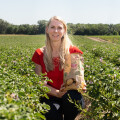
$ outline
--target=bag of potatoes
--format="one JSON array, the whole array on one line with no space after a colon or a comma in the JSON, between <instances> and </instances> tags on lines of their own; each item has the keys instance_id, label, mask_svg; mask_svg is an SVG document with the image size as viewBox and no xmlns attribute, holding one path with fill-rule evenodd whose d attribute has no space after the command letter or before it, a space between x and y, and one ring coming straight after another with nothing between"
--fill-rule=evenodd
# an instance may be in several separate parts
<instances>
[{"instance_id":1,"label":"bag of potatoes","mask_svg":"<svg viewBox=\"0 0 120 120\"><path fill-rule=\"evenodd\" d=\"M84 78L84 73L83 60L83 56L82 58L81 54L77 53L71 53L73 54L69 54L65 56L65 60L64 73L64 79L63 79L65 90L64 88L65 92L67 90L80 90L84 88L86 84Z\"/></svg>"}]
</instances>

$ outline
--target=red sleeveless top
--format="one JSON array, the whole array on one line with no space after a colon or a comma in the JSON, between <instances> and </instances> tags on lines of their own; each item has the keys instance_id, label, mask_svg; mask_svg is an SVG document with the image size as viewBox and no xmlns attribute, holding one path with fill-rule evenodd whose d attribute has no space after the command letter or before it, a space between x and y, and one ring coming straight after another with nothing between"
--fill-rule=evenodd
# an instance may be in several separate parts
<instances>
[{"instance_id":1,"label":"red sleeveless top","mask_svg":"<svg viewBox=\"0 0 120 120\"><path fill-rule=\"evenodd\" d=\"M32 60L34 63L41 65L42 69L42 73L47 73L47 75L46 76L54 82L50 82L46 83L53 87L57 89L60 89L63 82L63 70L60 71L59 68L59 58L58 57L54 58L53 57L53 62L55 66L53 71L51 71L47 72L45 66L43 59L44 53L43 55L43 50L42 52L40 48L38 49L37 49L33 55ZM78 53L83 54L83 52L76 47L75 46L71 46L69 49L69 52L72 53Z\"/></svg>"}]
</instances>

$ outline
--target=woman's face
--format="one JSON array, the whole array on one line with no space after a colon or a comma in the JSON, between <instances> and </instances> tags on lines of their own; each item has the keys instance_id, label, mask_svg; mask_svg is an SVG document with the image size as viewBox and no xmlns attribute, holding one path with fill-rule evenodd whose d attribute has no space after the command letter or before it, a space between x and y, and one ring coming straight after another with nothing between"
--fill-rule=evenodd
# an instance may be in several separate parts
<instances>
[{"instance_id":1,"label":"woman's face","mask_svg":"<svg viewBox=\"0 0 120 120\"><path fill-rule=\"evenodd\" d=\"M63 25L60 21L56 20L52 20L49 25L46 29L46 33L47 32L49 36L51 41L54 42L61 41L61 39L63 36L65 32L65 30Z\"/></svg>"}]
</instances>

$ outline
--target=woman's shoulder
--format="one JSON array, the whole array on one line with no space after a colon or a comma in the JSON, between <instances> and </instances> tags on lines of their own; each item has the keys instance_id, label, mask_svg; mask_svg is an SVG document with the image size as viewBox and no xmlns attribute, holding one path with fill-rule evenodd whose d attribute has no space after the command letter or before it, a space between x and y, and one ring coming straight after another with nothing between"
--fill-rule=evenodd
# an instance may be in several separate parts
<instances>
[{"instance_id":1,"label":"woman's shoulder","mask_svg":"<svg viewBox=\"0 0 120 120\"><path fill-rule=\"evenodd\" d=\"M37 48L39 49L36 49L32 57L32 61L36 63L37 64L41 65L41 61L43 60L43 50L45 49L41 48Z\"/></svg>"},{"instance_id":2,"label":"woman's shoulder","mask_svg":"<svg viewBox=\"0 0 120 120\"><path fill-rule=\"evenodd\" d=\"M74 46L70 46L69 51L71 53L78 53L83 54L83 53L78 47Z\"/></svg>"},{"instance_id":3,"label":"woman's shoulder","mask_svg":"<svg viewBox=\"0 0 120 120\"><path fill-rule=\"evenodd\" d=\"M39 48L35 50L36 53L40 55L42 55L45 48L46 47L41 47L43 48Z\"/></svg>"}]
</instances>

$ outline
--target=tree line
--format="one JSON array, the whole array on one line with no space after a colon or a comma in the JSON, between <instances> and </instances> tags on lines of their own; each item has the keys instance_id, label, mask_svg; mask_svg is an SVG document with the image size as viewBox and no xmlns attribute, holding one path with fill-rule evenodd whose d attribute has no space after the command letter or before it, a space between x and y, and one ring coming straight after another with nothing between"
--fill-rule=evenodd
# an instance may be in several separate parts
<instances>
[{"instance_id":1,"label":"tree line","mask_svg":"<svg viewBox=\"0 0 120 120\"><path fill-rule=\"evenodd\" d=\"M68 28L68 32L69 34L78 35L120 35L120 24L101 24L103 23L97 24L79 24L81 23L75 24L71 23L67 23ZM11 24L6 21L2 19L0 19L0 34L26 34L30 35L45 34L45 27L48 21L44 20L40 20L37 22L38 23L33 25L25 24L17 25Z\"/></svg>"}]
</instances>

